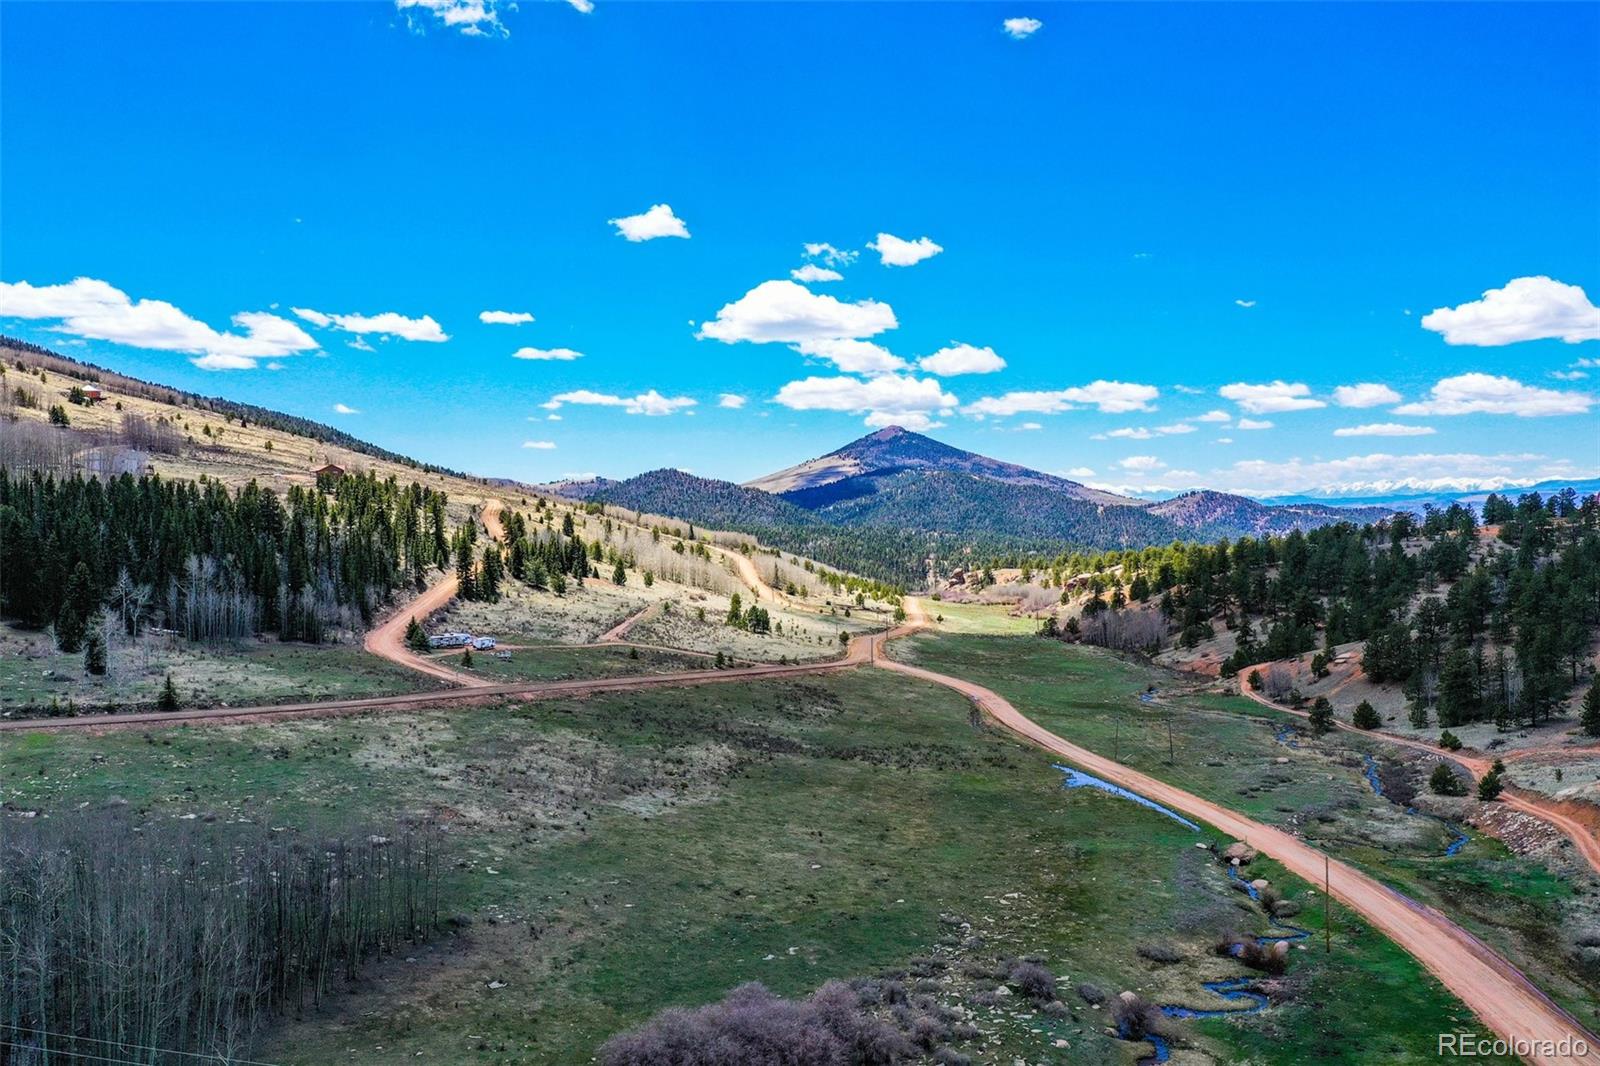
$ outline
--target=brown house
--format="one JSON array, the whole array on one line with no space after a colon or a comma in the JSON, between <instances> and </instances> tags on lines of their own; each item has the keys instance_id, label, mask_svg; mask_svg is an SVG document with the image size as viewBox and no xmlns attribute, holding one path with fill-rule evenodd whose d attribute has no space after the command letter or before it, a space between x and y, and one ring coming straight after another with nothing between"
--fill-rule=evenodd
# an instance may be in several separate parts
<instances>
[{"instance_id":1,"label":"brown house","mask_svg":"<svg viewBox=\"0 0 1600 1066\"><path fill-rule=\"evenodd\" d=\"M335 464L329 463L313 471L314 475L320 479L324 477L335 478L341 478L345 472L343 468Z\"/></svg>"}]
</instances>

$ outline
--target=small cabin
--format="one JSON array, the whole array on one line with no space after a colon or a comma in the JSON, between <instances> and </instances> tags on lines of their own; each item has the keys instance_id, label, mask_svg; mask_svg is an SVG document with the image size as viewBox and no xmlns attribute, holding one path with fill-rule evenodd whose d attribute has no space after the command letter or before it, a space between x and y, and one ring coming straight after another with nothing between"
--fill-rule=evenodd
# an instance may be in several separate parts
<instances>
[{"instance_id":1,"label":"small cabin","mask_svg":"<svg viewBox=\"0 0 1600 1066\"><path fill-rule=\"evenodd\" d=\"M85 386L80 389L85 400L90 403L102 402L106 399L106 395L102 389L96 386Z\"/></svg>"},{"instance_id":2,"label":"small cabin","mask_svg":"<svg viewBox=\"0 0 1600 1066\"><path fill-rule=\"evenodd\" d=\"M345 469L335 464L329 463L320 467L313 471L314 475L318 478L328 477L337 479L342 477L345 473Z\"/></svg>"}]
</instances>

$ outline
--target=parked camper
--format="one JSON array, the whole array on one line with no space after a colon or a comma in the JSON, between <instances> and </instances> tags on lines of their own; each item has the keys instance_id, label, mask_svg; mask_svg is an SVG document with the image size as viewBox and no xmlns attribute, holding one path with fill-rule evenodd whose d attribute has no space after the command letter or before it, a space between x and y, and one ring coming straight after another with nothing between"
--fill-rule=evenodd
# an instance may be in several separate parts
<instances>
[{"instance_id":1,"label":"parked camper","mask_svg":"<svg viewBox=\"0 0 1600 1066\"><path fill-rule=\"evenodd\" d=\"M480 636L471 641L471 645L476 650L489 650L495 648L497 643L496 638L489 636Z\"/></svg>"},{"instance_id":2,"label":"parked camper","mask_svg":"<svg viewBox=\"0 0 1600 1066\"><path fill-rule=\"evenodd\" d=\"M470 633L460 632L448 632L430 636L428 639L430 647L447 648L465 647L473 642L473 638Z\"/></svg>"}]
</instances>

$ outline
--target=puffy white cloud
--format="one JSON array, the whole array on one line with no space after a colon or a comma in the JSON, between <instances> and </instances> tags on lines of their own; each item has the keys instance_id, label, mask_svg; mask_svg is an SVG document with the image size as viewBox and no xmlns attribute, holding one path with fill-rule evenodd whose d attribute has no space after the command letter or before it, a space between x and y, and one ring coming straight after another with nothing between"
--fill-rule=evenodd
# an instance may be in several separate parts
<instances>
[{"instance_id":1,"label":"puffy white cloud","mask_svg":"<svg viewBox=\"0 0 1600 1066\"><path fill-rule=\"evenodd\" d=\"M1072 468L1066 471L1066 476L1073 478L1083 478L1096 476L1096 472L1094 469L1080 466Z\"/></svg>"},{"instance_id":2,"label":"puffy white cloud","mask_svg":"<svg viewBox=\"0 0 1600 1066\"><path fill-rule=\"evenodd\" d=\"M1158 469L1166 465L1156 457L1145 455L1136 455L1127 457L1117 461L1116 465L1124 470L1142 472Z\"/></svg>"},{"instance_id":3,"label":"puffy white cloud","mask_svg":"<svg viewBox=\"0 0 1600 1066\"><path fill-rule=\"evenodd\" d=\"M593 12L595 6L592 0L567 0L567 3L575 10L583 14L589 14Z\"/></svg>"},{"instance_id":4,"label":"puffy white cloud","mask_svg":"<svg viewBox=\"0 0 1600 1066\"><path fill-rule=\"evenodd\" d=\"M583 389L559 394L540 406L552 411L566 404L585 406L619 407L631 415L663 416L695 406L697 401L688 397L666 397L653 388L630 398Z\"/></svg>"},{"instance_id":5,"label":"puffy white cloud","mask_svg":"<svg viewBox=\"0 0 1600 1066\"><path fill-rule=\"evenodd\" d=\"M489 324L517 325L535 322L535 315L525 312L513 312L501 310L487 310L480 313L479 318L482 323Z\"/></svg>"},{"instance_id":6,"label":"puffy white cloud","mask_svg":"<svg viewBox=\"0 0 1600 1066\"><path fill-rule=\"evenodd\" d=\"M1529 340L1558 338L1569 343L1600 339L1600 310L1590 301L1583 289L1542 275L1512 279L1503 288L1486 290L1480 300L1464 303L1454 308L1438 308L1421 318L1422 327L1440 333L1449 345L1499 346Z\"/></svg>"},{"instance_id":7,"label":"puffy white cloud","mask_svg":"<svg viewBox=\"0 0 1600 1066\"><path fill-rule=\"evenodd\" d=\"M930 413L953 407L959 402L956 397L946 392L936 379L897 375L882 375L864 380L852 377L811 377L786 383L773 399L778 403L795 410L823 410L868 414L868 425L880 427L898 423L910 428L932 428Z\"/></svg>"},{"instance_id":8,"label":"puffy white cloud","mask_svg":"<svg viewBox=\"0 0 1600 1066\"><path fill-rule=\"evenodd\" d=\"M874 242L868 242L867 247L878 252L883 266L904 267L910 266L941 253L945 249L925 236L909 241L887 233L880 232Z\"/></svg>"},{"instance_id":9,"label":"puffy white cloud","mask_svg":"<svg viewBox=\"0 0 1600 1066\"><path fill-rule=\"evenodd\" d=\"M355 314L330 314L306 308L292 307L293 314L321 328L329 327L359 335L374 334L393 336L412 341L438 343L450 340L439 324L429 314L418 318L410 318L395 312L384 312L373 315Z\"/></svg>"},{"instance_id":10,"label":"puffy white cloud","mask_svg":"<svg viewBox=\"0 0 1600 1066\"><path fill-rule=\"evenodd\" d=\"M879 344L868 341L844 338L818 340L795 345L795 349L802 354L827 360L843 372L870 375L896 372L907 368L908 364Z\"/></svg>"},{"instance_id":11,"label":"puffy white cloud","mask_svg":"<svg viewBox=\"0 0 1600 1066\"><path fill-rule=\"evenodd\" d=\"M1245 418L1241 418L1236 424L1234 429L1244 431L1252 431L1267 430L1274 427L1274 423L1268 420L1260 420Z\"/></svg>"},{"instance_id":12,"label":"puffy white cloud","mask_svg":"<svg viewBox=\"0 0 1600 1066\"><path fill-rule=\"evenodd\" d=\"M1578 414L1586 413L1595 402L1595 398L1587 393L1555 390L1527 385L1508 377L1475 372L1442 379L1434 384L1427 399L1394 408L1396 414L1414 416L1487 413L1531 417Z\"/></svg>"},{"instance_id":13,"label":"puffy white cloud","mask_svg":"<svg viewBox=\"0 0 1600 1066\"><path fill-rule=\"evenodd\" d=\"M747 399L742 395L727 393L720 394L718 406L722 408L733 409L741 409L746 405Z\"/></svg>"},{"instance_id":14,"label":"puffy white cloud","mask_svg":"<svg viewBox=\"0 0 1600 1066\"><path fill-rule=\"evenodd\" d=\"M498 0L395 0L395 8L406 16L408 23L413 30L420 32L426 19L430 17L441 26L460 31L463 35L482 37L507 37L509 32L500 20L498 12Z\"/></svg>"},{"instance_id":15,"label":"puffy white cloud","mask_svg":"<svg viewBox=\"0 0 1600 1066\"><path fill-rule=\"evenodd\" d=\"M1005 361L990 347L978 347L968 344L952 341L950 345L918 361L918 366L924 371L942 376L953 376L967 374L985 374L999 371L1006 366Z\"/></svg>"},{"instance_id":16,"label":"puffy white cloud","mask_svg":"<svg viewBox=\"0 0 1600 1066\"><path fill-rule=\"evenodd\" d=\"M924 432L942 427L946 424L933 419L928 413L914 411L897 413L883 412L870 412L865 419L865 425L870 428L886 428L897 424L902 428L918 432Z\"/></svg>"},{"instance_id":17,"label":"puffy white cloud","mask_svg":"<svg viewBox=\"0 0 1600 1066\"><path fill-rule=\"evenodd\" d=\"M790 274L793 279L800 282L813 283L829 282L843 280L843 275L835 270L820 266L814 263L807 263L798 268L791 270Z\"/></svg>"},{"instance_id":18,"label":"puffy white cloud","mask_svg":"<svg viewBox=\"0 0 1600 1066\"><path fill-rule=\"evenodd\" d=\"M1286 383L1280 380L1265 384L1232 383L1219 389L1219 395L1236 403L1247 412L1254 414L1275 413L1325 407L1325 402L1310 397L1310 387L1301 383Z\"/></svg>"},{"instance_id":19,"label":"puffy white cloud","mask_svg":"<svg viewBox=\"0 0 1600 1066\"><path fill-rule=\"evenodd\" d=\"M1432 426L1392 423L1376 423L1336 428L1332 434L1336 437L1365 437L1369 436L1398 437L1431 435L1436 432Z\"/></svg>"},{"instance_id":20,"label":"puffy white cloud","mask_svg":"<svg viewBox=\"0 0 1600 1066\"><path fill-rule=\"evenodd\" d=\"M642 214L609 219L607 223L616 226L619 235L631 242L639 242L668 237L688 239L690 234L684 221L677 217L670 206L664 203L654 205Z\"/></svg>"},{"instance_id":21,"label":"puffy white cloud","mask_svg":"<svg viewBox=\"0 0 1600 1066\"><path fill-rule=\"evenodd\" d=\"M1367 408L1396 403L1402 399L1397 391L1382 383L1359 383L1335 387L1333 394L1334 402L1340 406L1350 408Z\"/></svg>"},{"instance_id":22,"label":"puffy white cloud","mask_svg":"<svg viewBox=\"0 0 1600 1066\"><path fill-rule=\"evenodd\" d=\"M1585 370L1559 370L1550 372L1550 376L1556 379L1566 381L1572 381L1585 380L1589 375Z\"/></svg>"},{"instance_id":23,"label":"puffy white cloud","mask_svg":"<svg viewBox=\"0 0 1600 1066\"><path fill-rule=\"evenodd\" d=\"M1042 20L1030 17L1015 17L1003 20L1002 29L1009 36L1017 40L1026 39L1043 27Z\"/></svg>"},{"instance_id":24,"label":"puffy white cloud","mask_svg":"<svg viewBox=\"0 0 1600 1066\"><path fill-rule=\"evenodd\" d=\"M583 357L583 353L567 348L541 349L534 347L523 347L512 353L512 357L520 360L541 361L572 361Z\"/></svg>"},{"instance_id":25,"label":"puffy white cloud","mask_svg":"<svg viewBox=\"0 0 1600 1066\"><path fill-rule=\"evenodd\" d=\"M362 413L358 410L341 402L333 404L333 410L337 413L343 415L354 415Z\"/></svg>"},{"instance_id":26,"label":"puffy white cloud","mask_svg":"<svg viewBox=\"0 0 1600 1066\"><path fill-rule=\"evenodd\" d=\"M1043 426L1037 422L1026 422L1017 427L1021 431L1037 431L1042 430Z\"/></svg>"},{"instance_id":27,"label":"puffy white cloud","mask_svg":"<svg viewBox=\"0 0 1600 1066\"><path fill-rule=\"evenodd\" d=\"M1094 434L1091 439L1099 440L1114 439L1149 440L1156 436L1146 427L1123 427L1102 433Z\"/></svg>"},{"instance_id":28,"label":"puffy white cloud","mask_svg":"<svg viewBox=\"0 0 1600 1066\"><path fill-rule=\"evenodd\" d=\"M860 252L840 249L826 242L803 244L803 251L806 258L819 260L828 267L846 267L851 265L859 258Z\"/></svg>"},{"instance_id":29,"label":"puffy white cloud","mask_svg":"<svg viewBox=\"0 0 1600 1066\"><path fill-rule=\"evenodd\" d=\"M703 322L696 336L731 343L742 341L802 344L842 338L865 338L896 327L898 323L891 306L870 299L851 303L826 295L814 293L793 281L773 280L759 284L737 300L722 307L711 322Z\"/></svg>"},{"instance_id":30,"label":"puffy white cloud","mask_svg":"<svg viewBox=\"0 0 1600 1066\"><path fill-rule=\"evenodd\" d=\"M1206 423L1229 423L1232 419L1232 415L1228 412L1221 410L1212 410L1202 415L1198 416L1193 420Z\"/></svg>"},{"instance_id":31,"label":"puffy white cloud","mask_svg":"<svg viewBox=\"0 0 1600 1066\"><path fill-rule=\"evenodd\" d=\"M1235 299L1234 303L1239 307L1248 309L1256 306L1257 301L1253 300Z\"/></svg>"},{"instance_id":32,"label":"puffy white cloud","mask_svg":"<svg viewBox=\"0 0 1600 1066\"><path fill-rule=\"evenodd\" d=\"M54 329L75 336L153 350L182 352L196 357L192 361L204 370L253 369L259 359L285 356L318 348L317 342L295 323L268 312L243 312L232 316L232 323L243 330L243 334L220 332L165 301L146 299L132 300L127 294L102 280L80 277L67 284L34 286L26 282L0 283L0 317L59 321Z\"/></svg>"},{"instance_id":33,"label":"puffy white cloud","mask_svg":"<svg viewBox=\"0 0 1600 1066\"><path fill-rule=\"evenodd\" d=\"M554 450L558 447L554 442L546 440L525 440L521 446L525 449L548 450Z\"/></svg>"},{"instance_id":34,"label":"puffy white cloud","mask_svg":"<svg viewBox=\"0 0 1600 1066\"><path fill-rule=\"evenodd\" d=\"M982 398L961 409L967 415L1004 417L1021 413L1054 414L1084 406L1094 406L1104 413L1123 413L1153 410L1151 403L1160 395L1157 387L1140 384L1098 380L1087 385L1059 390L1009 392L999 396Z\"/></svg>"}]
</instances>

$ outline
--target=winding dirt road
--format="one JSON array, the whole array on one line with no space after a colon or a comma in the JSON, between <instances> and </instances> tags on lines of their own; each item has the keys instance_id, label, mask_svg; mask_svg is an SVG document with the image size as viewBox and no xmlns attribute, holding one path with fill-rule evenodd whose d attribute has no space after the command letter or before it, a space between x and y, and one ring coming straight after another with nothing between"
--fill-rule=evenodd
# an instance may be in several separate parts
<instances>
[{"instance_id":1,"label":"winding dirt road","mask_svg":"<svg viewBox=\"0 0 1600 1066\"><path fill-rule=\"evenodd\" d=\"M479 685L437 692L314 703L0 722L0 731L128 728L346 714L512 697L531 701L597 693L816 675L868 664L958 691L969 698L994 721L1021 738L1107 780L1208 823L1224 833L1246 841L1313 885L1323 878L1325 855L1289 833L1250 819L1076 745L1038 725L993 691L965 680L894 661L882 654L885 643L923 628L929 621L919 599L905 598L906 623L890 632L855 636L843 658L821 663L759 666L594 680ZM1543 1066L1600 1062L1600 1039L1542 994L1505 959L1437 911L1414 902L1340 861L1326 865L1332 894L1415 957L1502 1039L1518 1041L1523 1058ZM403 644L404 623L428 603L444 604L455 590L448 579L435 586L381 628L399 635L399 656L384 656L419 670L434 665L409 654ZM1570 1050L1564 1053L1544 1042L1563 1041ZM395 645L381 639L375 646L392 651Z\"/></svg>"},{"instance_id":2,"label":"winding dirt road","mask_svg":"<svg viewBox=\"0 0 1600 1066\"><path fill-rule=\"evenodd\" d=\"M1540 1064L1600 1063L1600 1039L1540 992L1505 959L1437 911L1409 899L1340 861L1327 862L1328 885L1334 898L1354 910L1417 959L1502 1039L1527 1042L1522 1058ZM952 689L967 696L993 720L1016 735L1104 779L1205 822L1268 855L1311 885L1324 881L1325 855L1288 832L1250 819L1069 742L1032 721L1001 696L977 684L881 657L873 661L878 667ZM894 636L927 623L919 603L907 598L907 625ZM1569 1048L1587 1047L1585 1054L1542 1050L1533 1043L1566 1038Z\"/></svg>"},{"instance_id":3,"label":"winding dirt road","mask_svg":"<svg viewBox=\"0 0 1600 1066\"><path fill-rule=\"evenodd\" d=\"M1592 827L1562 811L1555 802L1506 784L1498 802L1550 824L1566 836L1596 873L1600 875L1600 837ZM1445 749L1427 742L1381 730L1363 730L1336 718L1334 725L1339 730L1434 755L1462 766L1477 780L1492 770L1493 759ZM1280 705L1241 682L1240 693L1255 702L1276 712L1307 719L1310 713Z\"/></svg>"}]
</instances>

